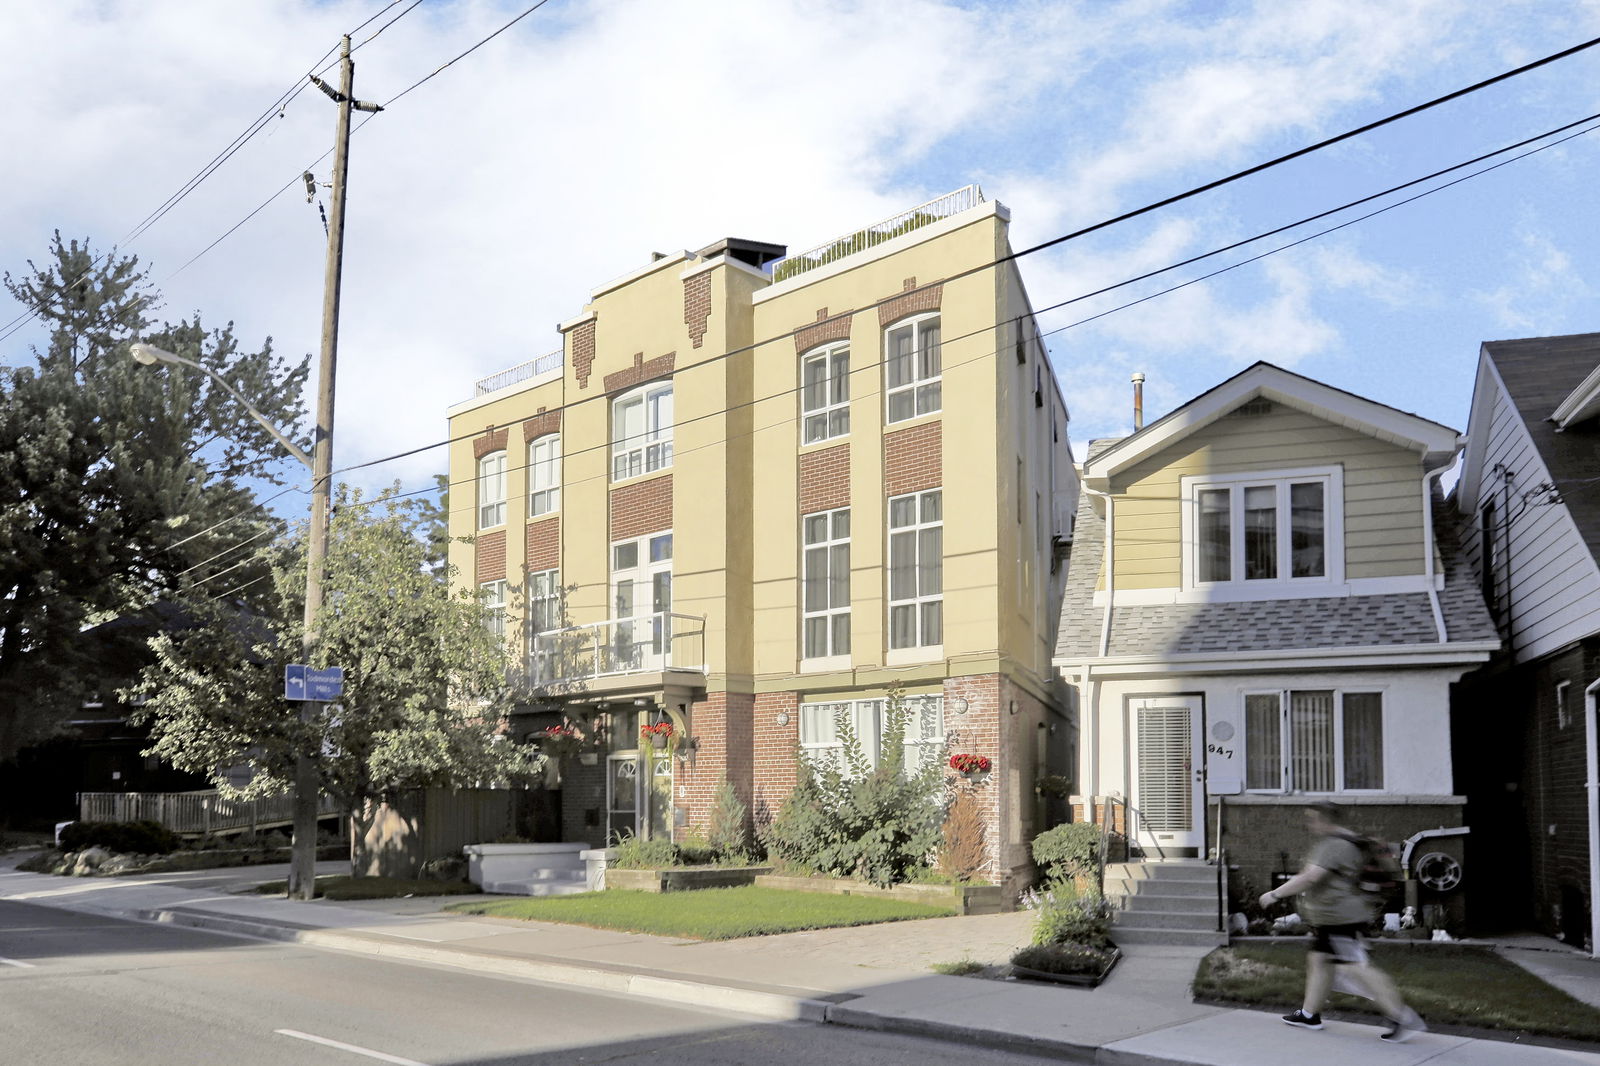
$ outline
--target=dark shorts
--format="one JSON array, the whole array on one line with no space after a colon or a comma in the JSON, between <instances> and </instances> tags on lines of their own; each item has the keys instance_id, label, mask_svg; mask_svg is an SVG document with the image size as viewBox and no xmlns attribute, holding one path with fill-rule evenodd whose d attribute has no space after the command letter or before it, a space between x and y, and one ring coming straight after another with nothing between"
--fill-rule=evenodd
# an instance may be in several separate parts
<instances>
[{"instance_id":1,"label":"dark shorts","mask_svg":"<svg viewBox=\"0 0 1600 1066\"><path fill-rule=\"evenodd\" d=\"M1363 925L1358 924L1313 927L1309 952L1330 955L1335 964L1365 964L1369 959L1362 935Z\"/></svg>"}]
</instances>

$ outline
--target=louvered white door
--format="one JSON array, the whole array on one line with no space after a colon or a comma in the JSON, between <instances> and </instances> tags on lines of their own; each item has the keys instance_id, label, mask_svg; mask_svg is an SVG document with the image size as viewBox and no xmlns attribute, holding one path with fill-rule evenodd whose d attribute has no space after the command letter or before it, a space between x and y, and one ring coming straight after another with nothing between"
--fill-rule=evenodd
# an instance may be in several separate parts
<instances>
[{"instance_id":1,"label":"louvered white door","mask_svg":"<svg viewBox=\"0 0 1600 1066\"><path fill-rule=\"evenodd\" d=\"M1136 699L1132 704L1135 793L1133 804L1142 817L1137 818L1137 840L1148 849L1204 848L1203 758L1200 751L1200 708L1197 700L1185 698Z\"/></svg>"}]
</instances>

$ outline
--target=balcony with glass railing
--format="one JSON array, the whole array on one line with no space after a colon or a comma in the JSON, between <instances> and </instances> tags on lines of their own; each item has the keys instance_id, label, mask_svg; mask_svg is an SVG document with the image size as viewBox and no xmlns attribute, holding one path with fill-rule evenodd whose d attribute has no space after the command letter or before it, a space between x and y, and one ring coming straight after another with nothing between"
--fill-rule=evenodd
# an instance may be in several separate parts
<instances>
[{"instance_id":1,"label":"balcony with glass railing","mask_svg":"<svg viewBox=\"0 0 1600 1066\"><path fill-rule=\"evenodd\" d=\"M642 678L647 675L676 673L703 676L706 672L705 617L665 612L658 612L535 633L530 642L528 669L531 682L540 688L581 687L610 679Z\"/></svg>"}]
</instances>

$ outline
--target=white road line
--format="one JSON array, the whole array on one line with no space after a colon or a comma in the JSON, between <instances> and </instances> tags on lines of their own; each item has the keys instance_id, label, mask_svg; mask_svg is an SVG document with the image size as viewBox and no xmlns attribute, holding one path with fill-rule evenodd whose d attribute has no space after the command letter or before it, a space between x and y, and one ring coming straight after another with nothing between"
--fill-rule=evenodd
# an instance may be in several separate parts
<instances>
[{"instance_id":1,"label":"white road line","mask_svg":"<svg viewBox=\"0 0 1600 1066\"><path fill-rule=\"evenodd\" d=\"M0 956L0 964L21 968L36 968L34 964Z\"/></svg>"},{"instance_id":2,"label":"white road line","mask_svg":"<svg viewBox=\"0 0 1600 1066\"><path fill-rule=\"evenodd\" d=\"M400 1066L429 1066L416 1060L400 1057L331 1039L291 1029L277 1029L275 1033L343 1050Z\"/></svg>"}]
</instances>

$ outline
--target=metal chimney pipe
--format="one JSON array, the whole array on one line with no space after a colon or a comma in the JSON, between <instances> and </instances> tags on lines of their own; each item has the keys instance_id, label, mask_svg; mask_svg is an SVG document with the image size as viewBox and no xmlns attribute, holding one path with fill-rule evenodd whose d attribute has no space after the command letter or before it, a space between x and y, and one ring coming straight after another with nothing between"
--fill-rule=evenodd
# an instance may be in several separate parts
<instances>
[{"instance_id":1,"label":"metal chimney pipe","mask_svg":"<svg viewBox=\"0 0 1600 1066\"><path fill-rule=\"evenodd\" d=\"M1133 372L1131 379L1133 386L1133 423L1135 432L1142 430L1144 422L1142 394L1145 375L1141 372Z\"/></svg>"}]
</instances>

